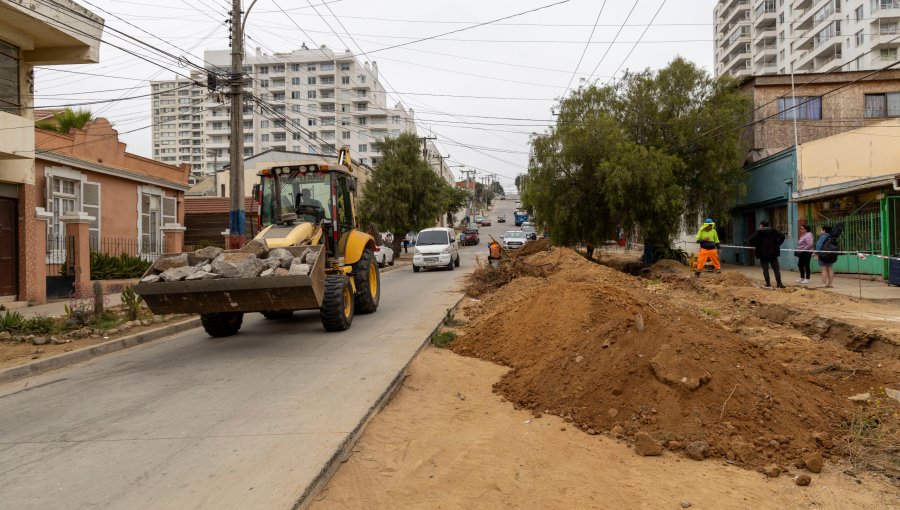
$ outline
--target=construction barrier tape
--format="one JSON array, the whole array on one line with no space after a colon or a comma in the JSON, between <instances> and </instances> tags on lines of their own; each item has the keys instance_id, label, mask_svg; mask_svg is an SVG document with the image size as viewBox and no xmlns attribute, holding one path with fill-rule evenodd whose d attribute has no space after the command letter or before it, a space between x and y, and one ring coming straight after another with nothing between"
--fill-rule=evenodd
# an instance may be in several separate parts
<instances>
[{"instance_id":1,"label":"construction barrier tape","mask_svg":"<svg viewBox=\"0 0 900 510\"><path fill-rule=\"evenodd\" d=\"M892 257L879 254L855 251L835 251L813 250L795 250L793 251L799 251L813 254L824 253L832 253L840 255L854 255L863 260L869 257L888 260L900 261L900 257ZM736 245L720 244L718 248L726 248L752 250L755 247ZM629 243L631 246L644 247L645 245L641 243ZM790 248L781 248L785 250L790 250ZM687 242L680 243L687 245Z\"/></svg>"}]
</instances>

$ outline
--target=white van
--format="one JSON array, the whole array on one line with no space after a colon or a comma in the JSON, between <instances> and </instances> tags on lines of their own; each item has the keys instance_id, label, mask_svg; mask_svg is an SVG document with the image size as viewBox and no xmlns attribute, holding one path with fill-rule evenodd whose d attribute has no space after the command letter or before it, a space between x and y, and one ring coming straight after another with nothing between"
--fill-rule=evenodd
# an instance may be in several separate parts
<instances>
[{"instance_id":1,"label":"white van","mask_svg":"<svg viewBox=\"0 0 900 510\"><path fill-rule=\"evenodd\" d=\"M445 268L452 270L460 265L458 243L453 229L445 228L427 228L418 233L415 247L412 267L414 272L418 272L423 268Z\"/></svg>"}]
</instances>

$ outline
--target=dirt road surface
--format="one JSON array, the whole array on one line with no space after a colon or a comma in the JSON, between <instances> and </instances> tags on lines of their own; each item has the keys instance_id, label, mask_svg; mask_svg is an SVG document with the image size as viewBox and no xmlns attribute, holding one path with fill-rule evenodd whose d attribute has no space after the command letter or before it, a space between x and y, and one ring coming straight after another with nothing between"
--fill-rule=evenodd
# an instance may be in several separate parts
<instances>
[{"instance_id":1,"label":"dirt road surface","mask_svg":"<svg viewBox=\"0 0 900 510\"><path fill-rule=\"evenodd\" d=\"M357 446L310 508L316 510L377 508L434 509L509 508L676 509L689 502L691 509L786 509L811 508L826 510L900 508L900 492L880 477L860 473L857 478L842 474L842 466L829 464L807 487L798 487L789 475L771 479L757 472L731 466L718 460L694 461L667 452L661 457L638 457L627 444L600 435L592 436L575 428L558 417L544 414L539 419L530 412L517 410L492 391L492 385L508 370L504 367L430 347L416 359L402 388L390 404L371 422Z\"/></svg>"}]
</instances>

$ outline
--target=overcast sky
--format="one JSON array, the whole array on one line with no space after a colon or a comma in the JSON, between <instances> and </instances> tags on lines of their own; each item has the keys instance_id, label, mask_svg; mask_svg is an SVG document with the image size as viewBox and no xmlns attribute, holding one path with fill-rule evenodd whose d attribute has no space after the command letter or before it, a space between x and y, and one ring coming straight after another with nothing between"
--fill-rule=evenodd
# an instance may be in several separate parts
<instances>
[{"instance_id":1,"label":"overcast sky","mask_svg":"<svg viewBox=\"0 0 900 510\"><path fill-rule=\"evenodd\" d=\"M713 59L712 24L714 0L463 0L441 1L403 0L378 1L346 0L313 0L314 10L306 0L258 0L247 18L247 51L289 52L304 43L357 52L361 61L376 60L391 103L397 100L415 110L421 135L432 134L451 163L502 175L501 184L512 190L512 177L526 170L529 133L543 131L551 122L555 99L584 79L606 83L616 70L658 68L680 55L711 71ZM94 114L111 119L131 153L151 157L150 97L138 97L150 93L148 80L171 79L178 73L189 75L189 70L109 29L113 29L201 65L204 49L228 49L227 16L231 0L75 0L107 21L98 64L57 67L94 76L38 69L34 94L39 107L125 98L134 99L88 105ZM479 27L396 48L389 47L550 5L537 11ZM595 31L591 34L602 5L603 10ZM158 66L128 52L137 52ZM449 96L485 96L490 98L453 97Z\"/></svg>"}]
</instances>

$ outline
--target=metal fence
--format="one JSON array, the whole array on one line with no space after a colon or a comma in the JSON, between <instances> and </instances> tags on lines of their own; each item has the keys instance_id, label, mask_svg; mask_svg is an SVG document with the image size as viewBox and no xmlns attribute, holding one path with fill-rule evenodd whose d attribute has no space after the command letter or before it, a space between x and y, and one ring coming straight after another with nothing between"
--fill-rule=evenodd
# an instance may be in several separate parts
<instances>
[{"instance_id":1,"label":"metal fence","mask_svg":"<svg viewBox=\"0 0 900 510\"><path fill-rule=\"evenodd\" d=\"M818 238L821 226L826 225L832 226L838 223L843 223L844 227L843 233L837 241L842 251L882 254L882 218L879 212L872 213L858 214L848 216L816 221L809 223L815 238Z\"/></svg>"},{"instance_id":2,"label":"metal fence","mask_svg":"<svg viewBox=\"0 0 900 510\"><path fill-rule=\"evenodd\" d=\"M75 273L74 261L75 245L75 238L71 236L54 236L47 238L45 259L46 269L46 294L49 299L58 299L68 297L73 288Z\"/></svg>"},{"instance_id":3,"label":"metal fence","mask_svg":"<svg viewBox=\"0 0 900 510\"><path fill-rule=\"evenodd\" d=\"M162 242L153 243L146 240L142 241L134 238L110 237L90 238L90 249L91 253L101 253L116 256L123 254L149 261L155 261L164 251L164 247Z\"/></svg>"}]
</instances>

